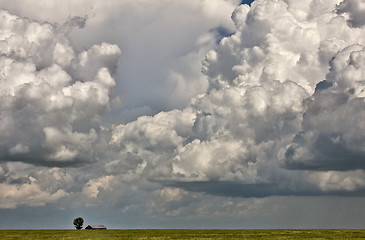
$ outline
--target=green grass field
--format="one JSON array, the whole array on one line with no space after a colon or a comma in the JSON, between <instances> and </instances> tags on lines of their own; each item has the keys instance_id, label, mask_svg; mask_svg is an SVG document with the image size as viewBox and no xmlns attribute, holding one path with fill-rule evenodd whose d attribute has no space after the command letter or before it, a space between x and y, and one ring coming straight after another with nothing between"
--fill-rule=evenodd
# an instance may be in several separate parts
<instances>
[{"instance_id":1,"label":"green grass field","mask_svg":"<svg viewBox=\"0 0 365 240\"><path fill-rule=\"evenodd\" d=\"M365 239L365 230L0 230L0 239L4 240L13 239L56 239L79 240L96 239L100 240L107 239L193 239L198 240L202 239L206 240L211 239L248 239L252 240L259 239L269 239L273 240L278 239L314 239L318 240L323 239Z\"/></svg>"}]
</instances>

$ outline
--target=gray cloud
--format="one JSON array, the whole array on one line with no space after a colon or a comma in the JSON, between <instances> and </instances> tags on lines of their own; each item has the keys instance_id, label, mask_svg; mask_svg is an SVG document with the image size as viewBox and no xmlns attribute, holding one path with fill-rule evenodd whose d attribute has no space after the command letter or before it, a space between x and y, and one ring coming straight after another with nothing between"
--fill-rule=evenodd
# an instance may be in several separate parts
<instances>
[{"instance_id":1,"label":"gray cloud","mask_svg":"<svg viewBox=\"0 0 365 240\"><path fill-rule=\"evenodd\" d=\"M347 13L348 15L348 22L351 27L361 27L365 25L365 15L364 17L365 12L364 3L361 1L345 0L338 4L336 9L339 14L342 14Z\"/></svg>"},{"instance_id":2,"label":"gray cloud","mask_svg":"<svg viewBox=\"0 0 365 240\"><path fill-rule=\"evenodd\" d=\"M364 73L362 67L359 63L364 59L364 47L359 45L354 45L346 48L337 54L332 61L330 71L327 75L326 81L334 85L317 92L313 95L313 99L308 106L308 110L304 113L303 126L303 131L294 138L293 143L286 152L286 164L289 168L323 170L333 170L342 171L358 169L364 169L364 160L365 154L363 150L364 135L362 134L363 124L361 120L364 114L364 85L362 77Z\"/></svg>"},{"instance_id":3,"label":"gray cloud","mask_svg":"<svg viewBox=\"0 0 365 240\"><path fill-rule=\"evenodd\" d=\"M238 197L251 198L260 198L272 196L320 196L324 195L331 196L348 196L352 197L357 196L365 196L365 190L361 189L353 191L343 190L329 190L324 193L323 189L317 188L309 189L308 187L301 189L300 186L294 189L283 188L280 184L272 183L264 184L266 183L258 184L241 184L237 182L226 182L221 181L217 182L186 182L188 183L180 182L172 185L184 189L195 192L202 192L213 195L222 196Z\"/></svg>"}]
</instances>

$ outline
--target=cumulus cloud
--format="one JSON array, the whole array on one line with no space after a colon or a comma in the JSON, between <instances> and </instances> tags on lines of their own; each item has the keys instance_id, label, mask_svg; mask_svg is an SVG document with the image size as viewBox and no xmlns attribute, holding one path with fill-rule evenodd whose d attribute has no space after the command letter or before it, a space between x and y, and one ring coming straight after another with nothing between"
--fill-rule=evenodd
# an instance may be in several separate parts
<instances>
[{"instance_id":1,"label":"cumulus cloud","mask_svg":"<svg viewBox=\"0 0 365 240\"><path fill-rule=\"evenodd\" d=\"M1 205L0 203L0 208L15 208L19 205L26 205L36 207L40 206L44 206L46 203L55 202L66 195L67 195L64 190L60 190L50 195L46 192L41 191L36 184L33 183L34 179L31 178L29 183L18 186L13 184L8 184L4 183L0 184L0 190L4 193L0 199Z\"/></svg>"},{"instance_id":2,"label":"cumulus cloud","mask_svg":"<svg viewBox=\"0 0 365 240\"><path fill-rule=\"evenodd\" d=\"M316 182L312 179L325 177L320 173L298 175L290 169L331 171L363 170L363 137L358 129L362 129L363 89L362 70L363 28L353 28L347 24L348 19L337 10L339 1L309 2L302 3L308 11L304 14L295 7L296 1L255 1L251 6L241 5L233 12L232 17L236 27L236 32L220 42L218 49L210 51L203 62L203 69L209 80L209 87L206 93L194 99L188 108L179 113L190 111L190 124L184 125L184 131L176 131L178 125L159 126L157 134L146 134L145 127L157 121L167 122L171 119L175 119L177 111L161 113L142 122L142 118L132 123L120 126L114 130L114 142L125 143L126 130L134 125L134 132L139 131L133 138L128 138L128 146L126 150L134 153L146 161L145 172L155 180L161 180L161 176L170 181L169 186L176 186L195 191L204 191L212 194L242 196L260 196L298 194L319 195L350 190L346 185L333 190L330 181ZM343 174L335 173L335 179L351 182L348 177L351 173ZM352 192L361 191L363 185L353 179ZM150 141L161 135L170 143ZM160 171L157 176L150 172L156 172L156 165ZM333 32L334 25L338 30ZM156 155L160 150L164 153Z\"/></svg>"},{"instance_id":3,"label":"cumulus cloud","mask_svg":"<svg viewBox=\"0 0 365 240\"><path fill-rule=\"evenodd\" d=\"M360 45L351 45L335 55L331 63L331 67L326 79L332 85L327 88L317 91L309 104L303 120L303 130L294 138L293 143L286 152L286 166L296 168L304 168L322 170L338 170L342 171L347 170L364 169L364 137L362 129L364 124L361 120L364 115L364 70L361 63L364 59L364 46Z\"/></svg>"},{"instance_id":4,"label":"cumulus cloud","mask_svg":"<svg viewBox=\"0 0 365 240\"><path fill-rule=\"evenodd\" d=\"M1 162L23 162L39 166L80 167L86 162L96 164L97 167L91 167L90 174L81 177L75 172L70 173L87 192L87 186L97 186L104 174L121 175L133 170L143 169L145 162L141 157L121 150L122 146L108 145L109 130L102 126L102 120L113 105L119 105L121 98L125 107L125 97L110 98L116 91L116 86L123 87L130 95L135 95L120 79L124 73L118 67L120 52L119 46L102 42L113 39L121 46L125 47L128 63L137 58L138 68L133 68L137 74L146 72L140 70L141 64L148 67L149 61L156 62L156 57L162 56L161 64L167 62L168 68L161 71L157 68L151 68L152 73L138 78L138 90L142 80L165 79L163 84L147 84L144 88L151 92L151 85L168 86L169 91L175 88L170 104L182 106L181 99L186 102L190 101L190 97L206 88L206 79L200 72L200 61L207 49L215 45L217 36L213 28L232 29L232 24L229 20L229 14L239 2L219 0L215 2L172 3L170 11L165 11L160 20L151 21L151 17L166 6L160 3L150 4L150 11L141 15L139 8L133 1L120 3L112 2L101 4L97 1L72 3L72 12L70 12L70 3L49 2L15 1L3 1L2 5L12 13L2 10L1 37L1 128L2 134L0 138ZM186 33L190 21L170 22L175 8L190 14L191 10L203 13L205 20L196 25L193 37ZM127 119L132 119L144 113L152 113L157 111L154 105L143 105L126 107L124 115L128 114ZM136 13L141 20L133 25L128 24L128 17L121 19L121 11ZM176 26L174 22L181 23L179 35L169 35L170 30ZM152 37L162 29L166 29L166 41L161 41L161 37ZM145 31L135 31L135 29L147 26L146 21L154 23ZM146 37L157 48L148 48L144 47ZM157 146L164 140L162 136L150 140ZM42 181L32 181L33 185L47 192L49 188L37 186ZM154 57L145 63L140 61L142 55ZM188 83L187 79L197 79L201 80L200 87L196 87L196 81ZM156 53L150 50L161 50L163 45L167 54ZM126 74L126 79L132 83L136 77ZM76 182L69 189L80 189ZM195 13L191 15L198 21L200 15ZM132 68L128 64L124 64L126 72ZM4 175L3 181L8 181L8 175ZM120 84L116 85L115 79L116 75ZM98 187L91 187L96 194ZM157 134L156 129L148 134ZM102 159L105 163L96 163ZM115 22L113 17L119 16ZM187 19L194 20L182 14ZM102 28L105 34L100 34ZM179 41L173 39L178 36ZM189 67L193 71L186 71ZM191 92L191 96L184 95ZM52 11L57 7L57 12Z\"/></svg>"},{"instance_id":5,"label":"cumulus cloud","mask_svg":"<svg viewBox=\"0 0 365 240\"><path fill-rule=\"evenodd\" d=\"M344 0L346 1L341 2L337 7L337 12L341 14L347 14L348 20L349 25L352 27L361 27L365 25L365 16L364 18L365 10L365 3L362 1Z\"/></svg>"},{"instance_id":6,"label":"cumulus cloud","mask_svg":"<svg viewBox=\"0 0 365 240\"><path fill-rule=\"evenodd\" d=\"M1 75L0 156L2 163L0 170L0 187L10 194L0 200L1 208L13 208L23 205L38 206L59 201L71 202L81 198L84 206L117 209L124 214L146 214L171 217L188 216L194 212L201 216L226 216L226 212L246 217L277 200L276 195L289 201L287 196L364 196L364 106L365 89L364 78L365 47L362 1L335 0L313 1L279 0L257 0L250 5L241 5L232 10L237 1L216 1L212 2L174 3L161 12L161 18L153 19L137 37L127 38L118 36L132 32L126 21L119 24L112 18L127 10L136 14L145 22L155 11L161 10L162 5L149 3L147 12L141 12L139 6L127 0L123 3L109 2L104 6L94 1L90 9L78 13L79 17L70 17L65 24L53 24L15 16L6 11L2 11L0 55ZM188 12L202 13L205 19L214 19L214 27L207 23L192 27L193 37L187 36L183 30L191 21L187 20L177 27L162 22L166 19L182 17L174 14L179 7ZM133 89L144 88L137 98L123 95L121 90L133 95ZM214 16L223 7L233 19L231 23L225 21L226 14ZM112 107L121 103L123 107L120 113L108 113ZM144 103L154 95L163 95L160 100ZM110 24L110 29L100 34L101 25ZM94 9L112 9L109 15L104 10L93 14ZM166 48L156 44L165 37ZM217 35L221 28L226 30L225 37ZM115 39L118 46L103 41ZM34 195L44 196L44 200L32 199ZM136 43L137 48L127 48L131 42ZM280 203L273 212L280 213ZM177 40L185 43L176 48ZM155 61L145 60L151 56L156 57ZM78 31L70 32L72 27L79 27ZM54 21L59 21L60 16L53 16ZM113 101L113 94L121 96ZM167 67L155 69L162 64ZM131 72L138 69L138 75Z\"/></svg>"},{"instance_id":7,"label":"cumulus cloud","mask_svg":"<svg viewBox=\"0 0 365 240\"><path fill-rule=\"evenodd\" d=\"M72 49L66 32L60 30L55 25L23 19L2 10L0 13L3 20L1 26L1 54L0 58L1 72L1 91L0 95L1 103L1 128L2 134L0 138L1 161L21 161L38 164L49 165L58 165L96 160L93 149L99 140L100 123L110 104L110 95L115 83L112 75L115 71L120 49L115 45L104 43L92 47L88 50L78 54Z\"/></svg>"},{"instance_id":8,"label":"cumulus cloud","mask_svg":"<svg viewBox=\"0 0 365 240\"><path fill-rule=\"evenodd\" d=\"M123 104L109 116L110 122L129 122L143 115L153 115L163 110L182 109L188 105L192 97L205 92L208 85L207 77L201 73L200 62L208 50L217 46L217 41L223 37L222 33L235 31L230 17L231 13L240 2L236 0L184 1L157 1L153 2L129 0L125 1L109 1L105 2L84 0L75 2L70 0L61 2L52 0L46 2L38 1L16 1L0 0L5 8L19 15L40 21L56 22L58 26L63 26L67 18L66 30L76 23L77 27L84 27L69 34L75 48L79 51L89 48L104 41L117 44L124 51L116 78L119 83L116 87L116 93L123 100ZM71 16L82 16L82 18L70 17Z\"/></svg>"},{"instance_id":9,"label":"cumulus cloud","mask_svg":"<svg viewBox=\"0 0 365 240\"><path fill-rule=\"evenodd\" d=\"M33 165L21 163L3 163L0 167L0 188L3 193L0 198L0 208L15 208L25 205L35 207L43 206L50 203L54 203L66 198L71 194L67 192L69 190L69 186L72 184L73 180L71 176L61 169L57 168L45 169L40 170L40 169L35 170Z\"/></svg>"}]
</instances>

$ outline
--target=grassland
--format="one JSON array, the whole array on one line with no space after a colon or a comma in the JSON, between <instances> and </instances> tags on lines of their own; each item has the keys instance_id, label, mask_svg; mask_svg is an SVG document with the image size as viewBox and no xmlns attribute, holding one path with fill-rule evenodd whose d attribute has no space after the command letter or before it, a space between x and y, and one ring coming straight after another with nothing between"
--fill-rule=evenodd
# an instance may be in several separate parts
<instances>
[{"instance_id":1,"label":"grassland","mask_svg":"<svg viewBox=\"0 0 365 240\"><path fill-rule=\"evenodd\" d=\"M193 239L197 240L220 239L248 239L252 240L263 239L268 239L272 240L279 239L314 239L318 240L323 239L365 239L365 230L78 230L0 230L0 239L4 240L23 239L52 239L75 240L89 240L124 239L135 239L139 240L146 239Z\"/></svg>"}]
</instances>

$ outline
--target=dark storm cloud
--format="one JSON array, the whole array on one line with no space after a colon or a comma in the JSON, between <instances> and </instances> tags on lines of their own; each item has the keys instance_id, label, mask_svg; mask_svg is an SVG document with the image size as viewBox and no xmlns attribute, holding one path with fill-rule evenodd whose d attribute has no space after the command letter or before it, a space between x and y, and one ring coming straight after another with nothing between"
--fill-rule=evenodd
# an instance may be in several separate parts
<instances>
[{"instance_id":1,"label":"dark storm cloud","mask_svg":"<svg viewBox=\"0 0 365 240\"><path fill-rule=\"evenodd\" d=\"M365 136L363 133L364 125L362 120L365 114L363 77L364 71L360 63L364 61L365 57L364 47L359 45L354 45L345 49L337 54L332 61L330 71L327 75L327 80L320 83L330 83L314 94L313 99L309 104L303 119L303 131L296 136L285 154L287 168L318 170L325 171L330 170L343 171L359 169L365 170L365 159L364 144Z\"/></svg>"},{"instance_id":2,"label":"dark storm cloud","mask_svg":"<svg viewBox=\"0 0 365 240\"><path fill-rule=\"evenodd\" d=\"M331 135L320 134L313 139L307 140L303 133L296 136L293 143L285 153L286 160L285 161L285 167L298 170L308 170L327 171L331 170L338 171L344 171L360 169L365 169L365 153L360 150L352 150L345 141L340 134L334 133ZM305 147L310 148L310 153L300 156L299 161L295 156L298 149Z\"/></svg>"},{"instance_id":3,"label":"dark storm cloud","mask_svg":"<svg viewBox=\"0 0 365 240\"><path fill-rule=\"evenodd\" d=\"M365 3L363 1L345 0L338 4L336 9L339 14L348 13L350 17L348 21L349 25L352 27L361 27L365 25L365 9L364 5Z\"/></svg>"},{"instance_id":4,"label":"dark storm cloud","mask_svg":"<svg viewBox=\"0 0 365 240\"><path fill-rule=\"evenodd\" d=\"M325 192L315 186L311 186L312 189L304 186L291 189L280 186L281 184L270 183L254 184L244 184L236 182L214 181L207 182L187 182L171 183L170 186L178 187L194 192L203 192L212 195L231 197L256 198L262 198L272 196L321 196L325 195L332 196L365 196L365 189L361 189L353 191L339 190L331 190Z\"/></svg>"}]
</instances>

